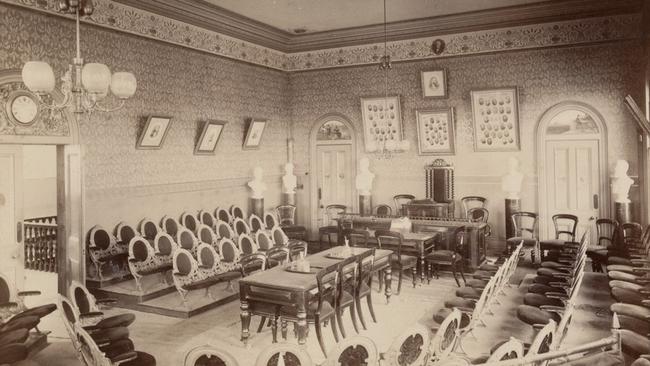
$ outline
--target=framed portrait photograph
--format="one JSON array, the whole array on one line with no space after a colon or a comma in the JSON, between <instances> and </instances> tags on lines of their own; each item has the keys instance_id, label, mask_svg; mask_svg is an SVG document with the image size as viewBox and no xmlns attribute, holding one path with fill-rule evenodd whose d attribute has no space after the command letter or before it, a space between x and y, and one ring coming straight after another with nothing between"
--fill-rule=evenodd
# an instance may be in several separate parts
<instances>
[{"instance_id":1,"label":"framed portrait photograph","mask_svg":"<svg viewBox=\"0 0 650 366\"><path fill-rule=\"evenodd\" d=\"M421 71L421 79L423 98L447 98L447 81L446 72L445 68L440 70L426 71Z\"/></svg>"},{"instance_id":2,"label":"framed portrait photograph","mask_svg":"<svg viewBox=\"0 0 650 366\"><path fill-rule=\"evenodd\" d=\"M214 154L217 145L223 130L225 126L226 122L222 121L211 120L204 123L200 133L199 138L195 146L194 153L196 155L210 155Z\"/></svg>"},{"instance_id":3,"label":"framed portrait photograph","mask_svg":"<svg viewBox=\"0 0 650 366\"><path fill-rule=\"evenodd\" d=\"M136 149L160 149L170 128L171 117L159 116L149 116L140 135L136 145Z\"/></svg>"},{"instance_id":4,"label":"framed portrait photograph","mask_svg":"<svg viewBox=\"0 0 650 366\"><path fill-rule=\"evenodd\" d=\"M383 146L391 141L400 142L402 139L402 122L399 96L382 96L378 97L369 97L361 98L362 117L364 132L364 143L366 152L374 152L378 147Z\"/></svg>"},{"instance_id":5,"label":"framed portrait photograph","mask_svg":"<svg viewBox=\"0 0 650 366\"><path fill-rule=\"evenodd\" d=\"M418 145L418 151L420 155L449 155L455 153L455 144L454 117L453 108L443 108L441 109L436 109L416 110Z\"/></svg>"},{"instance_id":6,"label":"framed portrait photograph","mask_svg":"<svg viewBox=\"0 0 650 366\"><path fill-rule=\"evenodd\" d=\"M470 92L471 98L474 129L474 139L475 151L487 152L494 151L518 151L520 148L519 137L518 102L517 87L506 87L504 88L494 89L474 90Z\"/></svg>"},{"instance_id":7,"label":"framed portrait photograph","mask_svg":"<svg viewBox=\"0 0 650 366\"><path fill-rule=\"evenodd\" d=\"M268 120L264 119L259 119L253 118L249 120L248 124L243 145L243 150L259 149L265 128Z\"/></svg>"}]
</instances>

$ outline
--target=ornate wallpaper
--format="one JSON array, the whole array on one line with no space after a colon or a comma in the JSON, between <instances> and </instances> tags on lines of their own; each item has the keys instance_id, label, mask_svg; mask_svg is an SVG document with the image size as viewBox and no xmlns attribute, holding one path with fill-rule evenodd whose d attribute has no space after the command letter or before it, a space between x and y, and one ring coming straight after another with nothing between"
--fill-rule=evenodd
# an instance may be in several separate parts
<instances>
[{"instance_id":1,"label":"ornate wallpaper","mask_svg":"<svg viewBox=\"0 0 650 366\"><path fill-rule=\"evenodd\" d=\"M285 71L295 71L376 63L384 50L381 43L287 54L201 28L108 0L95 0L96 11L90 18L82 20L88 23L234 59ZM592 18L463 33L392 42L388 44L393 61L413 60L475 54L490 52L581 44L597 42L622 40L636 38L640 17L633 15L620 15L610 17ZM62 16L56 10L56 0L0 0L5 3L21 6ZM438 38L443 39L447 46L441 54L435 56L431 49L432 41Z\"/></svg>"}]
</instances>

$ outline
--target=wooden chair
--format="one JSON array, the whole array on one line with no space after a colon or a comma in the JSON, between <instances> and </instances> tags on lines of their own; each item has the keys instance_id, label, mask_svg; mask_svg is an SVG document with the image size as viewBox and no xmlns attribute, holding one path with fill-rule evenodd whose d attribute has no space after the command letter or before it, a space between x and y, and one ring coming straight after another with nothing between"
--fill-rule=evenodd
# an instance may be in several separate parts
<instances>
[{"instance_id":1,"label":"wooden chair","mask_svg":"<svg viewBox=\"0 0 650 366\"><path fill-rule=\"evenodd\" d=\"M469 218L468 213L468 211L472 208L477 207L482 208L486 208L487 204L487 200L485 197L477 196L466 196L461 198L461 203L463 207L463 210L465 214L465 217Z\"/></svg>"},{"instance_id":2,"label":"wooden chair","mask_svg":"<svg viewBox=\"0 0 650 366\"><path fill-rule=\"evenodd\" d=\"M514 237L509 238L505 241L508 247L508 251L511 253L517 245L519 245L523 240L523 247L527 249L530 253L532 263L535 263L536 257L538 257L539 251L539 242L537 234L538 232L538 217L537 213L521 211L519 212L514 212L511 216L511 218L514 230Z\"/></svg>"},{"instance_id":3,"label":"wooden chair","mask_svg":"<svg viewBox=\"0 0 650 366\"><path fill-rule=\"evenodd\" d=\"M327 220L327 225L319 227L319 247L322 251L323 243L323 237L327 237L327 240L330 247L332 247L332 235L337 235L337 239L340 240L338 237L339 233L339 227L338 223L332 224L337 218L346 212L347 206L339 204L329 204L325 209L324 216Z\"/></svg>"},{"instance_id":4,"label":"wooden chair","mask_svg":"<svg viewBox=\"0 0 650 366\"><path fill-rule=\"evenodd\" d=\"M300 258L301 254L303 258L307 256L308 246L307 242L301 241L295 241L295 240L290 242L288 246L289 254L289 259L290 261L294 261Z\"/></svg>"},{"instance_id":5,"label":"wooden chair","mask_svg":"<svg viewBox=\"0 0 650 366\"><path fill-rule=\"evenodd\" d=\"M211 228L214 228L216 223L216 219L213 214L206 210L201 210L198 215L199 222Z\"/></svg>"},{"instance_id":6,"label":"wooden chair","mask_svg":"<svg viewBox=\"0 0 650 366\"><path fill-rule=\"evenodd\" d=\"M566 242L574 242L576 239L576 232L578 224L578 217L570 214L554 214L552 218L555 230L555 239L540 241L540 252L541 260L544 261L546 251L561 250L565 243Z\"/></svg>"},{"instance_id":7,"label":"wooden chair","mask_svg":"<svg viewBox=\"0 0 650 366\"><path fill-rule=\"evenodd\" d=\"M265 229L265 225L261 218L255 214L251 214L249 218L249 225L251 232L251 233L255 233L260 230Z\"/></svg>"},{"instance_id":8,"label":"wooden chair","mask_svg":"<svg viewBox=\"0 0 650 366\"><path fill-rule=\"evenodd\" d=\"M177 237L177 233L180 225L177 220L172 217L165 215L161 220L161 229L174 238Z\"/></svg>"},{"instance_id":9,"label":"wooden chair","mask_svg":"<svg viewBox=\"0 0 650 366\"><path fill-rule=\"evenodd\" d=\"M243 234L239 236L238 241L238 246L241 251L243 255L248 255L253 254L258 252L258 247L254 240L249 236L251 235Z\"/></svg>"},{"instance_id":10,"label":"wooden chair","mask_svg":"<svg viewBox=\"0 0 650 366\"><path fill-rule=\"evenodd\" d=\"M375 248L372 248L356 256L357 272L357 279L354 296L356 304L356 310L360 321L365 331L367 328L361 305L361 300L366 299L370 314L372 318L373 322L377 322L372 302L372 284L374 271L373 267L374 263Z\"/></svg>"},{"instance_id":11,"label":"wooden chair","mask_svg":"<svg viewBox=\"0 0 650 366\"><path fill-rule=\"evenodd\" d=\"M596 220L597 240L597 245L606 248L614 245L615 236L616 236L619 229L619 223L615 220L605 218L601 218Z\"/></svg>"},{"instance_id":12,"label":"wooden chair","mask_svg":"<svg viewBox=\"0 0 650 366\"><path fill-rule=\"evenodd\" d=\"M217 220L220 220L225 222L228 223L232 222L232 216L228 210L224 208L217 208L215 211L214 215Z\"/></svg>"},{"instance_id":13,"label":"wooden chair","mask_svg":"<svg viewBox=\"0 0 650 366\"><path fill-rule=\"evenodd\" d=\"M370 235L369 231L361 229L344 229L342 232L343 237L348 240L350 246L355 247L369 247L368 241L369 242Z\"/></svg>"},{"instance_id":14,"label":"wooden chair","mask_svg":"<svg viewBox=\"0 0 650 366\"><path fill-rule=\"evenodd\" d=\"M386 204L380 204L374 207L374 215L377 216L392 216L392 207Z\"/></svg>"},{"instance_id":15,"label":"wooden chair","mask_svg":"<svg viewBox=\"0 0 650 366\"><path fill-rule=\"evenodd\" d=\"M263 349L256 359L255 366L281 365L304 366L313 366L314 364L310 356L306 350L295 344L283 342L284 343L275 343Z\"/></svg>"},{"instance_id":16,"label":"wooden chair","mask_svg":"<svg viewBox=\"0 0 650 366\"><path fill-rule=\"evenodd\" d=\"M162 229L152 220L148 218L144 218L139 224L139 229L141 236L148 240L152 242L158 234Z\"/></svg>"},{"instance_id":17,"label":"wooden chair","mask_svg":"<svg viewBox=\"0 0 650 366\"><path fill-rule=\"evenodd\" d=\"M345 309L349 309L350 316L356 333L359 333L356 317L357 312L356 307L355 295L357 290L357 271L358 267L356 263L356 256L351 256L341 261L338 270L339 284L339 288L337 292L337 296L335 302L336 319L338 323L340 332L343 338L346 338L346 334L342 319L343 313Z\"/></svg>"},{"instance_id":18,"label":"wooden chair","mask_svg":"<svg viewBox=\"0 0 650 366\"><path fill-rule=\"evenodd\" d=\"M198 221L195 215L187 212L185 212L181 215L180 220L180 224L186 228L194 233L196 233L198 225Z\"/></svg>"},{"instance_id":19,"label":"wooden chair","mask_svg":"<svg viewBox=\"0 0 650 366\"><path fill-rule=\"evenodd\" d=\"M476 223L485 223L487 226L485 232L486 237L491 235L491 228L488 223L489 217L489 212L486 208L482 207L474 207L467 210L467 218L469 222Z\"/></svg>"},{"instance_id":20,"label":"wooden chair","mask_svg":"<svg viewBox=\"0 0 650 366\"><path fill-rule=\"evenodd\" d=\"M289 238L294 239L305 240L307 237L307 229L303 226L296 225L295 218L296 206L292 205L281 205L276 207L276 212L280 225Z\"/></svg>"},{"instance_id":21,"label":"wooden chair","mask_svg":"<svg viewBox=\"0 0 650 366\"><path fill-rule=\"evenodd\" d=\"M322 365L327 366L354 365L380 365L380 357L375 343L371 338L360 336L354 336L337 344L335 348L331 351Z\"/></svg>"},{"instance_id":22,"label":"wooden chair","mask_svg":"<svg viewBox=\"0 0 650 366\"><path fill-rule=\"evenodd\" d=\"M249 308L248 309L252 315L259 315L261 318L257 331L259 333L262 331L268 317L272 320L273 332L273 343L277 343L277 322L280 306L261 301L256 300L256 298L249 298L248 301ZM252 274L265 270L268 262L266 255L260 252L242 256L240 260L240 266L242 277L246 277Z\"/></svg>"},{"instance_id":23,"label":"wooden chair","mask_svg":"<svg viewBox=\"0 0 650 366\"><path fill-rule=\"evenodd\" d=\"M290 257L290 253L288 247L275 246L266 251L267 262L267 266L270 268L287 263Z\"/></svg>"},{"instance_id":24,"label":"wooden chair","mask_svg":"<svg viewBox=\"0 0 650 366\"><path fill-rule=\"evenodd\" d=\"M317 285L318 292L312 298L307 307L306 320L308 324L314 324L318 341L323 354L326 356L327 352L322 335L322 326L324 322L329 322L336 342L339 342L336 319L335 302L338 295L339 271L339 263L320 270L316 275ZM304 320L298 319L296 306L282 306L279 313L282 324L282 336L286 341L286 321L297 323Z\"/></svg>"},{"instance_id":25,"label":"wooden chair","mask_svg":"<svg viewBox=\"0 0 650 366\"><path fill-rule=\"evenodd\" d=\"M399 274L397 294L398 296L401 291L403 276L403 272L406 270L411 270L414 289L416 286L416 277L417 257L403 254L402 255L403 237L401 233L387 230L375 230L375 236L380 250L383 247L389 248L394 251L390 258L392 267L398 270Z\"/></svg>"},{"instance_id":26,"label":"wooden chair","mask_svg":"<svg viewBox=\"0 0 650 366\"><path fill-rule=\"evenodd\" d=\"M425 258L429 272L432 267L438 279L438 266L447 266L451 267L454 279L460 288L460 284L457 277L457 271L459 271L465 285L466 283L463 270L464 262L462 254L464 250L464 246L466 231L466 226L460 226L453 231L451 244L453 248L447 249L435 249L429 254ZM428 277L432 277L430 272Z\"/></svg>"},{"instance_id":27,"label":"wooden chair","mask_svg":"<svg viewBox=\"0 0 650 366\"><path fill-rule=\"evenodd\" d=\"M405 216L406 214L405 210L403 209L403 205L406 204L411 203L415 198L415 196L410 194L400 194L393 196L393 199L395 204L396 214L399 216Z\"/></svg>"},{"instance_id":28,"label":"wooden chair","mask_svg":"<svg viewBox=\"0 0 650 366\"><path fill-rule=\"evenodd\" d=\"M230 208L230 213L233 219L238 218L245 220L246 218L246 216L243 209L240 207L236 205L232 205Z\"/></svg>"},{"instance_id":29,"label":"wooden chair","mask_svg":"<svg viewBox=\"0 0 650 366\"><path fill-rule=\"evenodd\" d=\"M203 345L190 349L185 356L181 366L237 366L239 365L235 358L229 353L211 344L212 345Z\"/></svg>"}]
</instances>

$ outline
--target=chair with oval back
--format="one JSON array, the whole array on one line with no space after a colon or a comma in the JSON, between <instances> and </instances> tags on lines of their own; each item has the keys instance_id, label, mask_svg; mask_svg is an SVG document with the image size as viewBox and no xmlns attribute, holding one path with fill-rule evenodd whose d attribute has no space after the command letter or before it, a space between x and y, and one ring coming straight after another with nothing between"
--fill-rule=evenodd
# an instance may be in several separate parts
<instances>
[{"instance_id":1,"label":"chair with oval back","mask_svg":"<svg viewBox=\"0 0 650 366\"><path fill-rule=\"evenodd\" d=\"M232 227L237 237L242 234L250 234L250 229L247 223L244 219L237 217L236 217L233 222Z\"/></svg>"},{"instance_id":2,"label":"chair with oval back","mask_svg":"<svg viewBox=\"0 0 650 366\"><path fill-rule=\"evenodd\" d=\"M179 228L180 225L176 219L172 217L165 215L161 220L161 227L166 233L175 238L177 235Z\"/></svg>"},{"instance_id":3,"label":"chair with oval back","mask_svg":"<svg viewBox=\"0 0 650 366\"><path fill-rule=\"evenodd\" d=\"M382 216L384 217L393 215L392 214L392 208L390 205L384 204L380 204L376 206L375 206L373 212L374 210L374 215L378 216Z\"/></svg>"},{"instance_id":4,"label":"chair with oval back","mask_svg":"<svg viewBox=\"0 0 650 366\"><path fill-rule=\"evenodd\" d=\"M142 293L144 292L142 285L142 278L149 275L155 274L159 274L161 282L166 284L166 278L165 274L172 269L172 262L162 261L156 253L154 248L147 240L140 236L135 236L129 244L129 257L128 262L130 271L134 278L136 283L136 290Z\"/></svg>"},{"instance_id":5,"label":"chair with oval back","mask_svg":"<svg viewBox=\"0 0 650 366\"><path fill-rule=\"evenodd\" d=\"M225 271L239 271L239 262L241 255L241 251L234 242L230 239L223 238L219 242L219 253L222 259L222 266Z\"/></svg>"},{"instance_id":6,"label":"chair with oval back","mask_svg":"<svg viewBox=\"0 0 650 366\"><path fill-rule=\"evenodd\" d=\"M460 330L463 325L463 315L458 308L452 308L440 323L440 325L431 339L429 346L429 352L431 360L435 363L445 359L456 349L460 341Z\"/></svg>"},{"instance_id":7,"label":"chair with oval back","mask_svg":"<svg viewBox=\"0 0 650 366\"><path fill-rule=\"evenodd\" d=\"M275 226L279 225L278 220L275 213L273 212L268 212L264 214L264 223L267 230L272 230Z\"/></svg>"},{"instance_id":8,"label":"chair with oval back","mask_svg":"<svg viewBox=\"0 0 650 366\"><path fill-rule=\"evenodd\" d=\"M214 215L217 220L220 220L225 222L228 223L232 222L232 216L228 210L220 207L215 210L215 214Z\"/></svg>"},{"instance_id":9,"label":"chair with oval back","mask_svg":"<svg viewBox=\"0 0 650 366\"><path fill-rule=\"evenodd\" d=\"M115 232L115 237L117 241L118 245L128 245L133 237L139 235L133 227L129 225L122 221L116 225Z\"/></svg>"},{"instance_id":10,"label":"chair with oval back","mask_svg":"<svg viewBox=\"0 0 650 366\"><path fill-rule=\"evenodd\" d=\"M180 220L180 224L186 228L194 233L196 233L198 226L199 223L197 218L196 215L188 212L185 212L181 215Z\"/></svg>"},{"instance_id":11,"label":"chair with oval back","mask_svg":"<svg viewBox=\"0 0 650 366\"><path fill-rule=\"evenodd\" d=\"M289 239L280 226L277 226L273 228L271 232L271 236L273 241L276 246L284 246L288 245Z\"/></svg>"},{"instance_id":12,"label":"chair with oval back","mask_svg":"<svg viewBox=\"0 0 650 366\"><path fill-rule=\"evenodd\" d=\"M187 307L187 301L186 297L190 290L189 286L193 283L202 280L198 268L198 262L194 258L191 252L183 248L179 248L174 252L173 263L173 278L175 286L181 297L183 304Z\"/></svg>"},{"instance_id":13,"label":"chair with oval back","mask_svg":"<svg viewBox=\"0 0 650 366\"><path fill-rule=\"evenodd\" d=\"M238 246L240 249L243 255L248 255L253 254L258 252L258 247L254 240L252 239L250 235L244 234L243 234L239 236L238 241Z\"/></svg>"},{"instance_id":14,"label":"chair with oval back","mask_svg":"<svg viewBox=\"0 0 650 366\"><path fill-rule=\"evenodd\" d=\"M9 324L16 325L20 323L21 318L25 319L29 318L32 320L24 322L31 323L27 326L20 327L30 329L33 327L38 333L42 333L37 326L41 319L56 310L56 304L46 304L29 308L25 303L25 298L41 295L41 292L36 290L27 290L17 289L14 283L10 282L8 277L0 272L0 329Z\"/></svg>"},{"instance_id":15,"label":"chair with oval back","mask_svg":"<svg viewBox=\"0 0 650 366\"><path fill-rule=\"evenodd\" d=\"M234 240L236 236L230 225L226 222L224 221L218 220L216 224L215 231L216 234L219 239L225 239L223 238Z\"/></svg>"},{"instance_id":16,"label":"chair with oval back","mask_svg":"<svg viewBox=\"0 0 650 366\"><path fill-rule=\"evenodd\" d=\"M265 229L265 225L263 221L260 217L255 214L251 214L249 218L249 226L252 234L262 229Z\"/></svg>"},{"instance_id":17,"label":"chair with oval back","mask_svg":"<svg viewBox=\"0 0 650 366\"><path fill-rule=\"evenodd\" d=\"M202 224L207 226L213 229L216 223L216 219L213 215L213 214L206 210L201 210L198 215L199 222Z\"/></svg>"},{"instance_id":18,"label":"chair with oval back","mask_svg":"<svg viewBox=\"0 0 650 366\"><path fill-rule=\"evenodd\" d=\"M485 361L487 363L508 360L523 358L524 356L524 344L517 339L511 337L509 340L499 343L490 354ZM475 363L478 360L474 360Z\"/></svg>"},{"instance_id":19,"label":"chair with oval back","mask_svg":"<svg viewBox=\"0 0 650 366\"><path fill-rule=\"evenodd\" d=\"M85 325L90 325L107 328L114 327L127 327L135 321L136 317L133 313L123 313L116 315L105 317L103 312L109 305L113 305L117 303L116 299L109 298L97 299L89 291L86 287L74 279L69 286L68 294L78 313L82 320L84 315L92 314L91 321L79 321Z\"/></svg>"},{"instance_id":20,"label":"chair with oval back","mask_svg":"<svg viewBox=\"0 0 650 366\"><path fill-rule=\"evenodd\" d=\"M77 327L75 336L79 341L79 350L82 358L87 365L102 366L124 365L125 366L133 365L144 366L156 366L156 358L145 352L136 351L132 341L128 339L119 340L111 343L110 348L115 352L106 352L101 349L101 343L97 342L85 329Z\"/></svg>"},{"instance_id":21,"label":"chair with oval back","mask_svg":"<svg viewBox=\"0 0 650 366\"><path fill-rule=\"evenodd\" d=\"M216 234L212 228L204 224L200 224L197 229L197 238L200 243L205 243L211 245L216 248L218 241Z\"/></svg>"},{"instance_id":22,"label":"chair with oval back","mask_svg":"<svg viewBox=\"0 0 650 366\"><path fill-rule=\"evenodd\" d=\"M196 257L196 253L199 242L193 232L186 228L181 227L177 233L176 243L177 243L179 247L188 250Z\"/></svg>"},{"instance_id":23,"label":"chair with oval back","mask_svg":"<svg viewBox=\"0 0 650 366\"><path fill-rule=\"evenodd\" d=\"M229 210L231 215L234 221L235 218L239 218L243 220L246 220L246 215L244 211L240 206L236 205L231 205L230 210Z\"/></svg>"},{"instance_id":24,"label":"chair with oval back","mask_svg":"<svg viewBox=\"0 0 650 366\"><path fill-rule=\"evenodd\" d=\"M270 249L275 245L267 232L263 230L261 230L257 232L256 237L256 242L258 246L258 250L261 251L265 252Z\"/></svg>"},{"instance_id":25,"label":"chair with oval back","mask_svg":"<svg viewBox=\"0 0 650 366\"><path fill-rule=\"evenodd\" d=\"M94 266L94 272L89 269L88 274L90 278L101 280L105 279L104 274L104 270L112 270L112 265L115 264L119 267L123 268L127 266L126 264L128 256L128 243L125 245L118 245L116 239L106 230L97 224L89 231L88 238L88 251L90 259ZM112 275L123 275L122 270L118 273L112 273Z\"/></svg>"},{"instance_id":26,"label":"chair with oval back","mask_svg":"<svg viewBox=\"0 0 650 366\"><path fill-rule=\"evenodd\" d=\"M141 236L148 240L152 242L158 234L162 230L154 221L149 218L145 218L140 221L139 228Z\"/></svg>"}]
</instances>

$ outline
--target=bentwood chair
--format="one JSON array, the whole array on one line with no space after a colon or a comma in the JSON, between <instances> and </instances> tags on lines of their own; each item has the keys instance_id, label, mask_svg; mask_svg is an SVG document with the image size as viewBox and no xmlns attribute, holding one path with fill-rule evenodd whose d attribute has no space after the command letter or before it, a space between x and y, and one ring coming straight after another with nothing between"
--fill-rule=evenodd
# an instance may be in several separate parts
<instances>
[{"instance_id":1,"label":"bentwood chair","mask_svg":"<svg viewBox=\"0 0 650 366\"><path fill-rule=\"evenodd\" d=\"M403 209L403 205L409 203L415 199L415 196L410 194L399 194L394 196L393 195L393 199L395 204L396 214L399 216L405 216L406 214L405 210Z\"/></svg>"},{"instance_id":2,"label":"bentwood chair","mask_svg":"<svg viewBox=\"0 0 650 366\"><path fill-rule=\"evenodd\" d=\"M337 219L347 211L347 206L339 204L329 204L325 209L325 213L324 217L327 221L326 226L319 227L319 248L322 249L323 245L323 237L327 237L327 240L330 247L332 247L332 235L337 235L337 239L340 243L339 232L339 225L335 220Z\"/></svg>"},{"instance_id":3,"label":"bentwood chair","mask_svg":"<svg viewBox=\"0 0 650 366\"><path fill-rule=\"evenodd\" d=\"M320 270L316 275L318 293L314 295L306 307L306 320L308 324L314 324L318 341L323 354L327 356L327 351L322 334L322 327L324 322L329 322L336 342L339 341L337 326L335 306L335 302L338 296L339 270L340 262ZM297 316L297 306L293 305L285 305L280 308L280 319L282 323L282 336L286 341L286 322L290 322L297 323L302 320Z\"/></svg>"},{"instance_id":4,"label":"bentwood chair","mask_svg":"<svg viewBox=\"0 0 650 366\"><path fill-rule=\"evenodd\" d=\"M399 271L398 287L396 293L398 296L401 291L403 276L403 271L407 270L411 270L414 289L416 286L416 277L417 257L403 254L402 255L403 237L401 233L387 230L375 230L375 236L378 244L378 248L386 247L393 250L393 253L390 258L391 262L391 266Z\"/></svg>"},{"instance_id":5,"label":"bentwood chair","mask_svg":"<svg viewBox=\"0 0 650 366\"><path fill-rule=\"evenodd\" d=\"M530 251L531 261L534 264L539 252L538 230L538 217L537 213L521 211L519 212L514 212L511 216L511 218L514 230L514 237L508 238L506 242L508 248L508 252L511 253L517 245L523 241L523 247Z\"/></svg>"},{"instance_id":6,"label":"bentwood chair","mask_svg":"<svg viewBox=\"0 0 650 366\"><path fill-rule=\"evenodd\" d=\"M555 239L540 241L540 252L541 260L544 261L546 251L554 251L561 250L566 242L574 242L578 225L578 217L571 214L556 214L552 216L555 232Z\"/></svg>"},{"instance_id":7,"label":"bentwood chair","mask_svg":"<svg viewBox=\"0 0 650 366\"><path fill-rule=\"evenodd\" d=\"M391 216L392 214L392 207L386 204L380 204L374 207L374 215L377 216Z\"/></svg>"},{"instance_id":8,"label":"bentwood chair","mask_svg":"<svg viewBox=\"0 0 650 366\"><path fill-rule=\"evenodd\" d=\"M485 197L477 196L466 196L461 198L461 203L466 216L467 217L469 218L468 213L468 211L472 208L477 207L482 208L486 208L487 204L487 200Z\"/></svg>"},{"instance_id":9,"label":"bentwood chair","mask_svg":"<svg viewBox=\"0 0 650 366\"><path fill-rule=\"evenodd\" d=\"M451 267L454 279L458 287L461 287L457 277L457 271L459 271L465 285L466 283L463 267L464 265L463 255L466 231L466 226L460 226L453 231L450 243L451 248L447 249L435 249L425 257L427 268L433 268L437 279L438 277L438 268L441 266L447 266ZM430 273L428 277L431 277Z\"/></svg>"}]
</instances>

